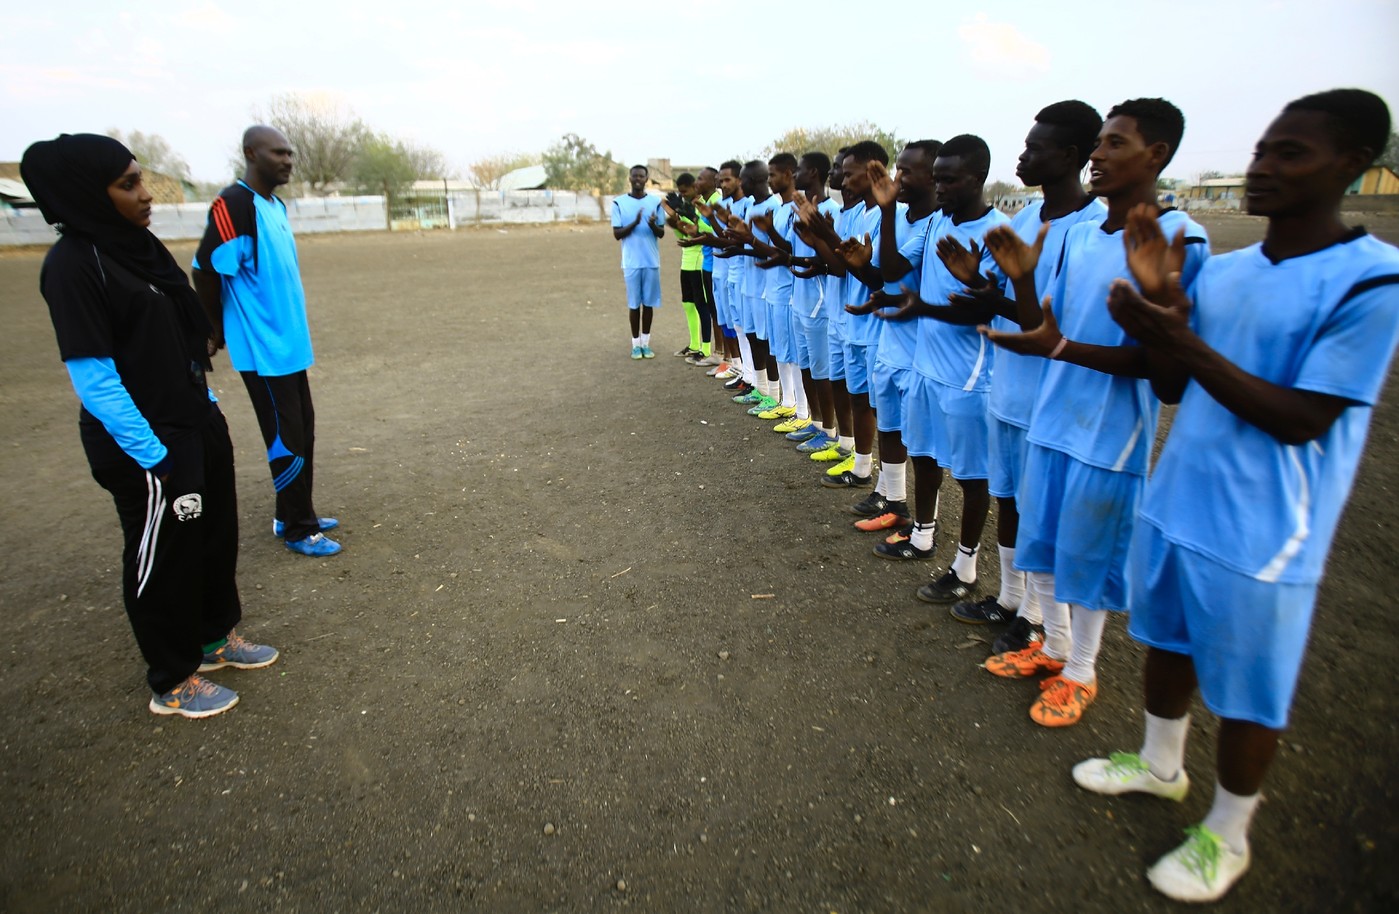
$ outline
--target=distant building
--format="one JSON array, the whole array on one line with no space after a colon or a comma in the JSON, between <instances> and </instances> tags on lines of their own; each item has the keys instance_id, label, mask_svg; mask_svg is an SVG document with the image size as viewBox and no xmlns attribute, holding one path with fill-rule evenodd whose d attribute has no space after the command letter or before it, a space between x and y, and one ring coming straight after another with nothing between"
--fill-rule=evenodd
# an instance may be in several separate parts
<instances>
[{"instance_id":1,"label":"distant building","mask_svg":"<svg viewBox=\"0 0 1399 914\"><path fill-rule=\"evenodd\" d=\"M1394 195L1399 194L1399 176L1391 169L1382 165L1374 165L1361 175L1345 192L1349 195Z\"/></svg>"},{"instance_id":2,"label":"distant building","mask_svg":"<svg viewBox=\"0 0 1399 914\"><path fill-rule=\"evenodd\" d=\"M22 181L18 162L0 162L0 201L17 208L33 206L33 200ZM153 202L159 204L186 202L186 185L177 178L147 169L144 173L144 184L153 197Z\"/></svg>"}]
</instances>

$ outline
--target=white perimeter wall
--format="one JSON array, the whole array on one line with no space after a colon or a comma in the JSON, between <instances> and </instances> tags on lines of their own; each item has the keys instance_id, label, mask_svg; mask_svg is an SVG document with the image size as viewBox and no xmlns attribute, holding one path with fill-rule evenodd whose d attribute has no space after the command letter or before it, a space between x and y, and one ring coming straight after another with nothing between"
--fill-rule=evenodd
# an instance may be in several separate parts
<instances>
[{"instance_id":1,"label":"white perimeter wall","mask_svg":"<svg viewBox=\"0 0 1399 914\"><path fill-rule=\"evenodd\" d=\"M449 195L454 225L462 226L480 223L526 223L599 220L609 209L612 197L604 197L601 211L596 197L561 191L484 191L454 191ZM383 196L356 197L297 198L286 201L293 231L298 234L356 231L385 231L387 218ZM163 240L185 240L201 238L207 221L208 203L159 204L153 207L152 231ZM57 237L52 227L46 224L37 209L6 210L0 218L0 245L47 245Z\"/></svg>"}]
</instances>

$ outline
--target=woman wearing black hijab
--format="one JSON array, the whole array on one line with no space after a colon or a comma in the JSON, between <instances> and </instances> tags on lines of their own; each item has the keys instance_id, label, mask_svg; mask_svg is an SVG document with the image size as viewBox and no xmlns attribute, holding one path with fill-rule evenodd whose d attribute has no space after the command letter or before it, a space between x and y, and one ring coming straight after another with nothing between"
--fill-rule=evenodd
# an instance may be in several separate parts
<instances>
[{"instance_id":1,"label":"woman wearing black hijab","mask_svg":"<svg viewBox=\"0 0 1399 914\"><path fill-rule=\"evenodd\" d=\"M209 324L186 276L162 243L149 230L152 200L131 151L114 139L90 134L65 135L29 146L21 163L21 176L45 217L62 234L45 259L39 285L49 307L61 355L81 403L79 431L95 480L113 495L124 535L123 594L128 617L148 668L152 713L206 718L234 706L236 693L197 675L219 667L258 668L276 661L277 650L243 640L233 629L242 616L235 580L238 536L232 447L226 424L207 387Z\"/></svg>"}]
</instances>

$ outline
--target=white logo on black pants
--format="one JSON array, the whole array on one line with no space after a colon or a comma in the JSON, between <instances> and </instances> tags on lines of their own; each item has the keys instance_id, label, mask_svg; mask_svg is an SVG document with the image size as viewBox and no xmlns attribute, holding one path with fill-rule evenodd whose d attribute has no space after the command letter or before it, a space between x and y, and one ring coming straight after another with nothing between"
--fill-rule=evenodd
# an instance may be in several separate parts
<instances>
[{"instance_id":1,"label":"white logo on black pants","mask_svg":"<svg viewBox=\"0 0 1399 914\"><path fill-rule=\"evenodd\" d=\"M177 520L181 522L198 518L202 515L202 496L197 493L177 497L171 505Z\"/></svg>"}]
</instances>

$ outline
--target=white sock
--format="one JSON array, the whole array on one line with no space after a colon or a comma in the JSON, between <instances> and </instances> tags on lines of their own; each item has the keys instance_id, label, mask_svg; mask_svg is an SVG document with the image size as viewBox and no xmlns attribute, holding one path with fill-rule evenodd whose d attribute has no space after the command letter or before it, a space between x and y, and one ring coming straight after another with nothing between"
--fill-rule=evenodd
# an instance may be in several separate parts
<instances>
[{"instance_id":1,"label":"white sock","mask_svg":"<svg viewBox=\"0 0 1399 914\"><path fill-rule=\"evenodd\" d=\"M884 494L889 501L907 502L906 480L906 462L894 463L883 462L881 466L881 480L884 484Z\"/></svg>"},{"instance_id":2,"label":"white sock","mask_svg":"<svg viewBox=\"0 0 1399 914\"><path fill-rule=\"evenodd\" d=\"M794 406L797 418L810 419L810 406L807 397L805 388L801 381L800 369L794 367L795 382L792 386L794 390Z\"/></svg>"},{"instance_id":3,"label":"white sock","mask_svg":"<svg viewBox=\"0 0 1399 914\"><path fill-rule=\"evenodd\" d=\"M852 469L853 473L857 476L866 477L870 475L872 466L872 454L861 454L856 452L854 456L854 465Z\"/></svg>"},{"instance_id":4,"label":"white sock","mask_svg":"<svg viewBox=\"0 0 1399 914\"><path fill-rule=\"evenodd\" d=\"M1092 610L1077 604L1070 604L1070 620L1073 644L1068 661L1062 674L1066 679L1086 684L1096 682L1096 662L1108 614L1104 611Z\"/></svg>"},{"instance_id":5,"label":"white sock","mask_svg":"<svg viewBox=\"0 0 1399 914\"><path fill-rule=\"evenodd\" d=\"M854 448L854 440L853 436L848 436L840 435L838 438L838 444L844 451L851 452Z\"/></svg>"},{"instance_id":6,"label":"white sock","mask_svg":"<svg viewBox=\"0 0 1399 914\"><path fill-rule=\"evenodd\" d=\"M1213 805L1202 824L1221 837L1234 852L1240 854L1247 848L1247 834L1251 819L1262 795L1241 796L1232 794L1217 783Z\"/></svg>"},{"instance_id":7,"label":"white sock","mask_svg":"<svg viewBox=\"0 0 1399 914\"><path fill-rule=\"evenodd\" d=\"M780 380L774 380L769 378L768 383L768 396L775 401L781 402L783 395L783 387Z\"/></svg>"},{"instance_id":8,"label":"white sock","mask_svg":"<svg viewBox=\"0 0 1399 914\"><path fill-rule=\"evenodd\" d=\"M793 384L792 377L794 365L790 363L779 363L779 373L782 385L783 395L782 405L791 408L795 409L798 401L797 391L801 390L801 383Z\"/></svg>"},{"instance_id":9,"label":"white sock","mask_svg":"<svg viewBox=\"0 0 1399 914\"><path fill-rule=\"evenodd\" d=\"M1145 715L1145 734L1140 756L1155 776L1165 781L1174 781L1182 769L1189 728L1190 718L1188 714L1178 719L1170 719L1155 716L1148 711Z\"/></svg>"},{"instance_id":10,"label":"white sock","mask_svg":"<svg viewBox=\"0 0 1399 914\"><path fill-rule=\"evenodd\" d=\"M1019 609L1024 603L1026 592L1025 574L1014 568L1015 547L998 546L1001 582L1000 591L997 601L1001 606L1010 609Z\"/></svg>"},{"instance_id":11,"label":"white sock","mask_svg":"<svg viewBox=\"0 0 1399 914\"><path fill-rule=\"evenodd\" d=\"M1041 610L1039 594L1028 582L1028 575L1026 575L1026 591L1017 614L1031 624L1041 626L1043 625L1043 615Z\"/></svg>"},{"instance_id":12,"label":"white sock","mask_svg":"<svg viewBox=\"0 0 1399 914\"><path fill-rule=\"evenodd\" d=\"M1054 594L1054 578L1053 573L1027 572L1028 585L1035 591L1042 616L1042 621L1045 634L1043 652L1053 659L1064 661L1068 659L1073 645L1073 639L1070 623L1070 610L1068 604L1056 600Z\"/></svg>"},{"instance_id":13,"label":"white sock","mask_svg":"<svg viewBox=\"0 0 1399 914\"><path fill-rule=\"evenodd\" d=\"M935 524L924 525L915 523L910 538L910 544L914 547L925 551L934 548L934 538Z\"/></svg>"},{"instance_id":14,"label":"white sock","mask_svg":"<svg viewBox=\"0 0 1399 914\"><path fill-rule=\"evenodd\" d=\"M882 471L875 482L874 491L875 493L885 497L887 500L886 481L886 476Z\"/></svg>"},{"instance_id":15,"label":"white sock","mask_svg":"<svg viewBox=\"0 0 1399 914\"><path fill-rule=\"evenodd\" d=\"M644 347L649 347L650 335L649 333L642 333L640 337L640 344Z\"/></svg>"},{"instance_id":16,"label":"white sock","mask_svg":"<svg viewBox=\"0 0 1399 914\"><path fill-rule=\"evenodd\" d=\"M632 348L639 348L642 344L640 337L632 337Z\"/></svg>"},{"instance_id":17,"label":"white sock","mask_svg":"<svg viewBox=\"0 0 1399 914\"><path fill-rule=\"evenodd\" d=\"M753 367L753 358L751 344L746 334L739 334L738 340L741 356L742 377L746 383L756 386L757 377Z\"/></svg>"},{"instance_id":18,"label":"white sock","mask_svg":"<svg viewBox=\"0 0 1399 914\"><path fill-rule=\"evenodd\" d=\"M979 546L970 547L959 543L954 559L951 565L951 570L957 575L958 579L965 583L975 583L977 579L977 558L979 551Z\"/></svg>"}]
</instances>

